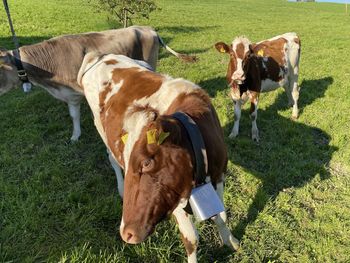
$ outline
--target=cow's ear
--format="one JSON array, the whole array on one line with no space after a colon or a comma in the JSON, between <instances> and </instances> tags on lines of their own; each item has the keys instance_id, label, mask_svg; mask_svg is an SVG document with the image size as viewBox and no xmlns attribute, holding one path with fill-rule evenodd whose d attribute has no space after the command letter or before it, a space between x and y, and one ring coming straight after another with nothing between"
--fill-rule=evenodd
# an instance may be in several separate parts
<instances>
[{"instance_id":1,"label":"cow's ear","mask_svg":"<svg viewBox=\"0 0 350 263\"><path fill-rule=\"evenodd\" d=\"M254 52L254 48L253 44L249 44L249 51L252 55Z\"/></svg>"},{"instance_id":2,"label":"cow's ear","mask_svg":"<svg viewBox=\"0 0 350 263\"><path fill-rule=\"evenodd\" d=\"M229 53L230 51L230 47L228 45L223 42L218 42L215 44L215 48L221 53Z\"/></svg>"},{"instance_id":3,"label":"cow's ear","mask_svg":"<svg viewBox=\"0 0 350 263\"><path fill-rule=\"evenodd\" d=\"M181 128L178 123L178 121L173 118L169 116L161 116L157 119L159 130L159 134L166 134L166 138L162 138L162 143L165 141L169 140L174 143L177 144L181 141Z\"/></svg>"},{"instance_id":4,"label":"cow's ear","mask_svg":"<svg viewBox=\"0 0 350 263\"><path fill-rule=\"evenodd\" d=\"M4 64L10 64L10 59L8 55L7 51L0 48L0 66Z\"/></svg>"}]
</instances>

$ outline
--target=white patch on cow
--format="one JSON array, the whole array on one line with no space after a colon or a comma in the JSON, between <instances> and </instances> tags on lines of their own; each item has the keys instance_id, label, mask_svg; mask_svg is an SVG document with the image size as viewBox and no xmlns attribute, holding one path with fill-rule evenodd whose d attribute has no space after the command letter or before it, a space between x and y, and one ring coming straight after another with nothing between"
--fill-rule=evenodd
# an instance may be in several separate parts
<instances>
[{"instance_id":1,"label":"white patch on cow","mask_svg":"<svg viewBox=\"0 0 350 263\"><path fill-rule=\"evenodd\" d=\"M222 212L218 215L212 218L212 219L215 223L217 225L220 236L223 243L230 248L234 250L238 250L240 245L239 246L239 241L232 235L226 224L227 217L225 212L226 211Z\"/></svg>"},{"instance_id":2,"label":"white patch on cow","mask_svg":"<svg viewBox=\"0 0 350 263\"><path fill-rule=\"evenodd\" d=\"M218 182L220 183L217 183L216 187L216 191L221 201L223 202L223 197L224 187L224 183L222 182Z\"/></svg>"},{"instance_id":3,"label":"white patch on cow","mask_svg":"<svg viewBox=\"0 0 350 263\"><path fill-rule=\"evenodd\" d=\"M133 106L130 106L126 112L124 116L123 130L127 132L128 134L128 138L125 145L124 149L123 154L125 165L125 174L127 174L130 157L135 144L139 139L142 130L148 122L149 123L154 117L154 116L148 112L140 111L130 114L130 111L133 111Z\"/></svg>"},{"instance_id":4,"label":"white patch on cow","mask_svg":"<svg viewBox=\"0 0 350 263\"><path fill-rule=\"evenodd\" d=\"M194 251L190 254L188 256L188 262L197 262L196 256L196 252L198 244L198 235L197 230L192 220L190 215L185 212L183 208L186 203L182 200L172 213L175 217L178 224L179 230L185 239L187 239L193 246Z\"/></svg>"},{"instance_id":5,"label":"white patch on cow","mask_svg":"<svg viewBox=\"0 0 350 263\"><path fill-rule=\"evenodd\" d=\"M194 252L191 253L193 254L188 255L188 261L186 262L191 263L197 263L197 254L195 250Z\"/></svg>"},{"instance_id":6,"label":"white patch on cow","mask_svg":"<svg viewBox=\"0 0 350 263\"><path fill-rule=\"evenodd\" d=\"M243 60L239 58L236 59L237 64L237 68L236 71L234 71L231 78L232 78L232 80L242 79L244 76L243 64Z\"/></svg>"},{"instance_id":7,"label":"white patch on cow","mask_svg":"<svg viewBox=\"0 0 350 263\"><path fill-rule=\"evenodd\" d=\"M238 136L239 130L239 124L241 116L241 109L242 103L240 99L236 101L234 101L234 125L230 134L229 137L230 138L232 139Z\"/></svg>"},{"instance_id":8,"label":"white patch on cow","mask_svg":"<svg viewBox=\"0 0 350 263\"><path fill-rule=\"evenodd\" d=\"M140 99L135 101L134 104L144 106L149 105L149 106L158 110L160 114L165 113L176 98L182 93L188 93L200 87L193 83L183 79L175 79L167 78L156 92L149 96Z\"/></svg>"},{"instance_id":9,"label":"white patch on cow","mask_svg":"<svg viewBox=\"0 0 350 263\"><path fill-rule=\"evenodd\" d=\"M119 62L117 64L107 65L110 66L114 69L117 68L129 68L136 67L143 71L149 70L149 68L153 70L153 68L147 63L143 61L139 60L135 60L130 58L123 55L122 55L108 54L110 55L106 55L103 59L103 61L114 60L115 60Z\"/></svg>"},{"instance_id":10,"label":"white patch on cow","mask_svg":"<svg viewBox=\"0 0 350 263\"><path fill-rule=\"evenodd\" d=\"M69 111L71 117L73 121L73 133L71 139L71 141L77 141L79 138L81 134L80 121L80 103L78 104L74 104L68 103Z\"/></svg>"},{"instance_id":11,"label":"white patch on cow","mask_svg":"<svg viewBox=\"0 0 350 263\"><path fill-rule=\"evenodd\" d=\"M95 78L95 73L94 75L92 71L89 71L83 76L82 80L82 84L84 88L84 90L85 96L92 111L94 116L94 122L97 129L105 144L107 145L107 141L105 131L104 131L100 117L100 112L99 97L100 89L104 90L105 86L98 85L100 84L98 83L103 83L105 81L96 81Z\"/></svg>"},{"instance_id":12,"label":"white patch on cow","mask_svg":"<svg viewBox=\"0 0 350 263\"><path fill-rule=\"evenodd\" d=\"M121 237L124 231L125 225L123 218L122 216L120 227L120 233Z\"/></svg>"},{"instance_id":13,"label":"white patch on cow","mask_svg":"<svg viewBox=\"0 0 350 263\"><path fill-rule=\"evenodd\" d=\"M266 92L274 90L281 86L280 83L281 82L276 82L270 79L264 79L266 80L262 80L261 85L261 92Z\"/></svg>"},{"instance_id":14,"label":"white patch on cow","mask_svg":"<svg viewBox=\"0 0 350 263\"><path fill-rule=\"evenodd\" d=\"M118 93L118 92L122 86L124 82L124 80L121 80L120 82L113 85L112 84L112 88L111 92L108 93L104 101L105 105L108 102L111 97Z\"/></svg>"}]
</instances>

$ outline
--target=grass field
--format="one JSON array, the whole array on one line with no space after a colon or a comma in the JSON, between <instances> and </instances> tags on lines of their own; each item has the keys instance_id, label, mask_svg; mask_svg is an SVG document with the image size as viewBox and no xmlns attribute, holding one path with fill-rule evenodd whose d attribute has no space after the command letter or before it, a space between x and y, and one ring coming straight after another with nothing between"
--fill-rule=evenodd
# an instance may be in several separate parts
<instances>
[{"instance_id":1,"label":"grass field","mask_svg":"<svg viewBox=\"0 0 350 263\"><path fill-rule=\"evenodd\" d=\"M215 226L210 222L198 224L200 233L199 262L350 262L350 81L350 17L345 15L344 5L337 4L291 3L281 0L172 1L158 0L158 4L162 9L152 14L150 20L134 22L154 26L171 47L182 52L197 54L200 62L193 64L185 64L161 50L158 71L177 77L184 77L201 85L210 95L217 110L227 139L233 124L233 105L229 98L225 80L227 58L215 51L212 45L218 41L230 42L235 36L244 34L254 42L294 30L300 35L302 43L300 74L300 117L296 122L290 119L291 109L287 108L287 98L282 89L261 96L258 124L261 140L259 146L252 142L249 135L251 126L246 105L242 114L240 136L233 141L228 139L229 161L225 194L225 204L228 209L230 230L241 240L241 248L236 254L221 246ZM116 189L116 180L107 158L105 148L93 125L92 117L86 104L82 107L82 136L77 144L68 143L73 128L66 105L56 100L39 87L27 95L19 89L10 92L0 98L0 262L182 262L186 260L185 251L173 221L162 222L154 234L141 245L125 245L118 234L122 205ZM9 0L15 27L22 44L29 44L62 34L109 29L104 14L97 14L82 0ZM0 47L13 48L4 10L0 7Z\"/></svg>"}]
</instances>

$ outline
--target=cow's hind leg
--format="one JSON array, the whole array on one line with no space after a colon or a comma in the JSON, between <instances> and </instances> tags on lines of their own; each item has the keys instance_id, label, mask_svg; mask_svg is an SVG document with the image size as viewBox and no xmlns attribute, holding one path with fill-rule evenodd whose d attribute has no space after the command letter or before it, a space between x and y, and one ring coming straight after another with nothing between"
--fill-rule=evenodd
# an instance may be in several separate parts
<instances>
[{"instance_id":1,"label":"cow's hind leg","mask_svg":"<svg viewBox=\"0 0 350 263\"><path fill-rule=\"evenodd\" d=\"M197 256L198 238L198 234L195 226L189 214L182 208L186 207L180 201L180 203L177 207L173 212L173 214L176 219L176 221L178 225L182 240L184 244L187 253L188 259L188 263L193 263L197 262Z\"/></svg>"},{"instance_id":2,"label":"cow's hind leg","mask_svg":"<svg viewBox=\"0 0 350 263\"><path fill-rule=\"evenodd\" d=\"M80 101L78 102L68 102L69 112L73 122L73 133L71 137L71 141L77 141L79 138L81 134L80 119Z\"/></svg>"},{"instance_id":3,"label":"cow's hind leg","mask_svg":"<svg viewBox=\"0 0 350 263\"><path fill-rule=\"evenodd\" d=\"M234 106L234 125L230 134L229 137L230 138L232 139L238 136L239 130L239 124L241 116L241 109L242 103L240 99L238 100L233 100Z\"/></svg>"},{"instance_id":4,"label":"cow's hind leg","mask_svg":"<svg viewBox=\"0 0 350 263\"><path fill-rule=\"evenodd\" d=\"M109 150L107 149L109 160L114 170L116 175L117 181L118 192L121 198L123 199L124 185L124 181L123 174L121 168L118 163L117 163Z\"/></svg>"},{"instance_id":5,"label":"cow's hind leg","mask_svg":"<svg viewBox=\"0 0 350 263\"><path fill-rule=\"evenodd\" d=\"M298 74L293 74L290 78L290 82L289 80L290 85L291 95L293 100L292 104L293 106L292 113L292 117L293 119L297 119L299 114L298 103L300 88L298 85ZM297 72L297 69L296 70Z\"/></svg>"},{"instance_id":6,"label":"cow's hind leg","mask_svg":"<svg viewBox=\"0 0 350 263\"><path fill-rule=\"evenodd\" d=\"M238 250L240 245L239 246L239 241L233 236L226 224L227 218L226 212L224 211L214 217L212 217L213 222L214 221L218 228L219 233L223 243L227 246L234 250ZM224 185L223 187L223 182L217 184L217 190L216 190L221 200L223 201L223 191Z\"/></svg>"}]
</instances>

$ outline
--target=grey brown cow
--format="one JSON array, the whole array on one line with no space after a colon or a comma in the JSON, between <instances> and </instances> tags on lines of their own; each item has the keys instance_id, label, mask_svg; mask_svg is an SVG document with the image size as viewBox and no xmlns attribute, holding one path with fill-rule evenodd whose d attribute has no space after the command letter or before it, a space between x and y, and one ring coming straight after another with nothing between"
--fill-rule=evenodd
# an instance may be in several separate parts
<instances>
[{"instance_id":1,"label":"grey brown cow","mask_svg":"<svg viewBox=\"0 0 350 263\"><path fill-rule=\"evenodd\" d=\"M239 123L241 115L241 106L249 99L251 103L250 114L252 121L252 139L259 142L259 135L256 122L259 96L260 92L268 92L283 86L286 91L290 105L293 106L292 114L292 118L298 118L298 108L297 104L299 96L298 76L299 70L300 48L300 38L294 33L287 33L276 37L256 43L252 43L245 37L238 37L234 39L231 45L220 42L216 43L215 47L219 52L228 54L230 59L226 76L227 81L231 89L230 95L234 103L235 119L234 126L229 137L233 138L237 136L239 131Z\"/></svg>"},{"instance_id":2,"label":"grey brown cow","mask_svg":"<svg viewBox=\"0 0 350 263\"><path fill-rule=\"evenodd\" d=\"M19 50L24 68L27 72L30 82L44 88L54 97L67 103L69 108L70 115L73 121L73 132L71 140L77 140L81 134L80 123L80 104L84 95L82 90L78 84L76 79L85 54L92 52L97 52L103 54L112 53L125 55L132 58L145 61L155 70L158 57L159 47L159 42L170 52L180 58L189 60L194 59L194 57L183 55L176 52L166 45L152 28L140 26L133 26L125 29L121 29L72 35L66 35L53 38L34 45L22 46ZM20 85L20 81L18 77L12 50L0 50L0 95Z\"/></svg>"}]
</instances>

